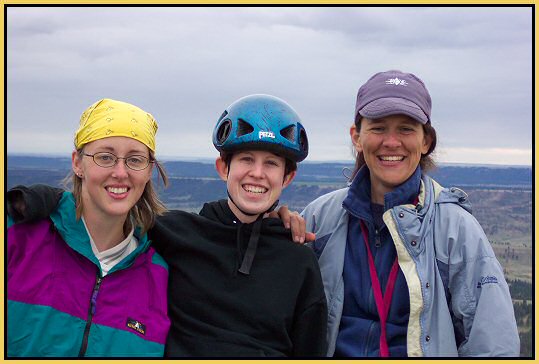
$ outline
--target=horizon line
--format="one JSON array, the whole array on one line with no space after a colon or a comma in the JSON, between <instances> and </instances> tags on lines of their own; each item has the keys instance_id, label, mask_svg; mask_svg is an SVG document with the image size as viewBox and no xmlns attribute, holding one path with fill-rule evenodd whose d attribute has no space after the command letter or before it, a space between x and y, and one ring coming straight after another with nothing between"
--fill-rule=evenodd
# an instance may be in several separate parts
<instances>
[{"instance_id":1,"label":"horizon line","mask_svg":"<svg viewBox=\"0 0 539 364\"><path fill-rule=\"evenodd\" d=\"M453 162L436 162L437 165L444 166L473 166L477 167L481 166L488 167L510 167L531 168L535 165L521 164L506 164L484 163ZM175 162L173 161L188 162L214 163L215 158L209 157L193 157L177 156L165 155L158 160L165 162ZM6 157L12 156L21 157L31 157L54 158L63 158L70 159L70 155L66 157L64 153L49 153L41 154L29 152L17 152L15 153L6 153ZM307 160L300 163L309 164L321 164L326 163L349 164L354 164L354 160Z\"/></svg>"}]
</instances>

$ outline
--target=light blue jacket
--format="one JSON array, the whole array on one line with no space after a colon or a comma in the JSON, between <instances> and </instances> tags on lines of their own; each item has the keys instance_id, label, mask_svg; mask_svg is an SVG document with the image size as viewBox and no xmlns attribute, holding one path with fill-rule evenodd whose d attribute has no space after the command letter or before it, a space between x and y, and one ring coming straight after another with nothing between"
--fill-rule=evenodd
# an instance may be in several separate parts
<instances>
[{"instance_id":1,"label":"light blue jacket","mask_svg":"<svg viewBox=\"0 0 539 364\"><path fill-rule=\"evenodd\" d=\"M407 335L408 357L494 356L519 356L520 344L512 302L502 269L480 225L471 214L471 206L462 190L455 188L444 188L427 176L422 177L418 206L401 204L385 212L383 217L396 247L400 267L405 276L409 290L410 312ZM302 214L307 221L307 230L316 233L317 238L312 247L317 252L328 304L328 356L333 356L341 318L344 300L343 268L348 227L348 214L341 204L349 191L347 187L320 197L307 206Z\"/></svg>"}]
</instances>

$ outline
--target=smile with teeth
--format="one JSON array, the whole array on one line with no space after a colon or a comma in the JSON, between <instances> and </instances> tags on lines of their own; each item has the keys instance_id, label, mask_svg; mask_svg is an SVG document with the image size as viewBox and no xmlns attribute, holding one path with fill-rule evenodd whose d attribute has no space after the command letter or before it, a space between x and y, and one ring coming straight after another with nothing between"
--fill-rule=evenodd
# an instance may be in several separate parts
<instances>
[{"instance_id":1,"label":"smile with teeth","mask_svg":"<svg viewBox=\"0 0 539 364\"><path fill-rule=\"evenodd\" d=\"M247 184L242 186L244 190L248 192L262 194L268 191L268 189L264 187L251 185L250 185Z\"/></svg>"},{"instance_id":2,"label":"smile with teeth","mask_svg":"<svg viewBox=\"0 0 539 364\"><path fill-rule=\"evenodd\" d=\"M114 194L122 194L127 192L128 190L128 188L126 187L107 187L107 191Z\"/></svg>"},{"instance_id":3,"label":"smile with teeth","mask_svg":"<svg viewBox=\"0 0 539 364\"><path fill-rule=\"evenodd\" d=\"M379 156L379 159L383 161L400 161L404 160L404 156Z\"/></svg>"}]
</instances>

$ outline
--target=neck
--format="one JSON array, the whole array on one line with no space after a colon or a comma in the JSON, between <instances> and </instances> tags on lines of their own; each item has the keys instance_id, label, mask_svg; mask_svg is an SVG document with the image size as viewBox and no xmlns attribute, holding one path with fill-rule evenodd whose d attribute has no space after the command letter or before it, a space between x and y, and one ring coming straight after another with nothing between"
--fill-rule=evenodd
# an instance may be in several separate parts
<instances>
[{"instance_id":1,"label":"neck","mask_svg":"<svg viewBox=\"0 0 539 364\"><path fill-rule=\"evenodd\" d=\"M257 221L256 220L260 214L252 216L246 215L239 210L239 209L229 198L227 201L229 207L236 217L243 223L251 223L255 221Z\"/></svg>"},{"instance_id":2,"label":"neck","mask_svg":"<svg viewBox=\"0 0 539 364\"><path fill-rule=\"evenodd\" d=\"M371 182L371 202L375 203L376 204L382 205L386 204L384 199L385 193L391 192L391 190L387 189L386 189L381 186L380 185L376 186Z\"/></svg>"},{"instance_id":3,"label":"neck","mask_svg":"<svg viewBox=\"0 0 539 364\"><path fill-rule=\"evenodd\" d=\"M86 226L99 252L107 250L117 245L123 241L126 236L124 233L124 224L126 217L111 217L101 218L93 214L83 212L83 215Z\"/></svg>"}]
</instances>

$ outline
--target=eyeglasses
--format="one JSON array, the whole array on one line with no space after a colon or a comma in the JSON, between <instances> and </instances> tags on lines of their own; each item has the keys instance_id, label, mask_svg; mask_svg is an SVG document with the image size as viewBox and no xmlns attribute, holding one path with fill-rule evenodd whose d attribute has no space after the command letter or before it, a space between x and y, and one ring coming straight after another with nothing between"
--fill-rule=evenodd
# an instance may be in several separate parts
<instances>
[{"instance_id":1,"label":"eyeglasses","mask_svg":"<svg viewBox=\"0 0 539 364\"><path fill-rule=\"evenodd\" d=\"M126 157L118 157L112 153L106 152L98 152L100 153L91 154L81 153L85 156L92 157L94 162L99 166L106 168L110 168L114 166L118 163L118 160L123 159L125 164L129 169L137 171L143 170L147 168L150 163L154 163L147 158L147 157L139 155L133 155Z\"/></svg>"}]
</instances>

